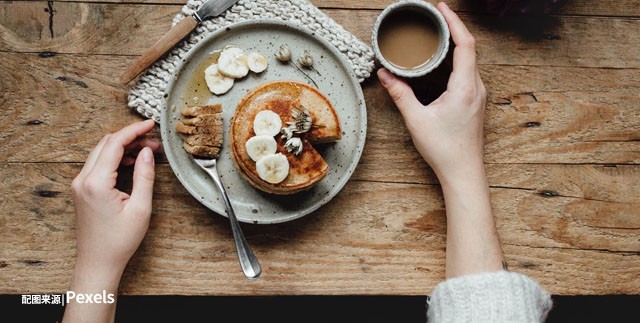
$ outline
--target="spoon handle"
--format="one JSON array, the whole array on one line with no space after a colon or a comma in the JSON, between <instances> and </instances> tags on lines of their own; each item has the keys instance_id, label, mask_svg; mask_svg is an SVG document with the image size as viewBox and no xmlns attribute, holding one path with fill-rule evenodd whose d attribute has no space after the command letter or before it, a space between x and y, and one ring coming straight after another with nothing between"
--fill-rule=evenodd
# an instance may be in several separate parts
<instances>
[{"instance_id":1,"label":"spoon handle","mask_svg":"<svg viewBox=\"0 0 640 323\"><path fill-rule=\"evenodd\" d=\"M226 206L226 212L230 221L239 260L243 272L247 278L256 278L260 276L261 272L261 267L256 257L252 251L240 227L225 189L219 177L217 170L216 163L214 162L213 167L203 167L212 178L216 184L222 195Z\"/></svg>"}]
</instances>

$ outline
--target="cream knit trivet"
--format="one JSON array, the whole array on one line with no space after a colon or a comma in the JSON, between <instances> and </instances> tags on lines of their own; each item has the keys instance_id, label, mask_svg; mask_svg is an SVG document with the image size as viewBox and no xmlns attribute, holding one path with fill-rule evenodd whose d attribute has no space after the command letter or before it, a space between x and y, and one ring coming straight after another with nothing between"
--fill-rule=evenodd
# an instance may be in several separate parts
<instances>
[{"instance_id":1,"label":"cream knit trivet","mask_svg":"<svg viewBox=\"0 0 640 323\"><path fill-rule=\"evenodd\" d=\"M128 106L133 108L141 114L158 122L160 121L161 110L165 107L166 101L164 95L168 81L173 74L178 63L193 46L209 34L220 28L236 22L254 19L277 19L296 23L309 29L335 46L350 63L357 77L360 82L369 77L374 68L374 54L371 48L366 45L321 11L306 0L241 0L220 16L206 20L201 24L184 40L173 49L162 59L153 64L141 77L130 91L128 99ZM173 20L173 25L192 14L205 1L199 0L189 0L178 15Z\"/></svg>"}]
</instances>

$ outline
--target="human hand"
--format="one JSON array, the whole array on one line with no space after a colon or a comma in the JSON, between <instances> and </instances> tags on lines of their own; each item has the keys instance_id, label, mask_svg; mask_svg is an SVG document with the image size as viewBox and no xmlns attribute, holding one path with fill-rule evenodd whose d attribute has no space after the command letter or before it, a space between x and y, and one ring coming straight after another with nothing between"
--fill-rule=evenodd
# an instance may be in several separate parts
<instances>
[{"instance_id":1,"label":"human hand","mask_svg":"<svg viewBox=\"0 0 640 323\"><path fill-rule=\"evenodd\" d=\"M384 69L378 70L378 77L396 104L404 119L413 141L419 153L428 162L439 177L465 173L459 171L469 166L477 168L483 162L483 147L482 138L483 118L486 101L486 89L480 77L476 63L475 40L457 15L445 3L439 3L437 7L448 23L453 40L456 45L453 56L453 69L445 92L437 99L427 106L421 104L408 84Z\"/></svg>"},{"instance_id":2,"label":"human hand","mask_svg":"<svg viewBox=\"0 0 640 323\"><path fill-rule=\"evenodd\" d=\"M154 177L154 159L153 152L159 148L159 143L141 136L151 131L156 124L151 120L131 124L115 133L104 136L89 155L82 170L73 181L71 186L76 209L77 250L78 256L76 268L87 269L95 273L108 275L110 278L119 277L130 258L138 247L147 230L151 212ZM135 164L133 178L133 186L131 196L115 188L118 168L121 163L125 165ZM137 153L137 158L132 157Z\"/></svg>"}]
</instances>

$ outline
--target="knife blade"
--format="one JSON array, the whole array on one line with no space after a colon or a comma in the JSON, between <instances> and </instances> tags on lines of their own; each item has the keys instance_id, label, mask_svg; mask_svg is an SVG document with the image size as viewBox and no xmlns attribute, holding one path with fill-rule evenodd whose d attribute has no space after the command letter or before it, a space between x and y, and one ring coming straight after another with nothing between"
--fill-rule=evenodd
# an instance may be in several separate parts
<instances>
[{"instance_id":1,"label":"knife blade","mask_svg":"<svg viewBox=\"0 0 640 323\"><path fill-rule=\"evenodd\" d=\"M177 44L182 39L186 36L200 23L207 18L214 17L219 15L228 9L239 0L210 0L205 3L190 17L185 17L162 37L150 48L141 55L121 76L119 80L123 84L127 84L154 62Z\"/></svg>"},{"instance_id":2,"label":"knife blade","mask_svg":"<svg viewBox=\"0 0 640 323\"><path fill-rule=\"evenodd\" d=\"M199 22L208 18L218 16L229 8L239 0L210 0L205 3L193 14L195 19Z\"/></svg>"}]
</instances>

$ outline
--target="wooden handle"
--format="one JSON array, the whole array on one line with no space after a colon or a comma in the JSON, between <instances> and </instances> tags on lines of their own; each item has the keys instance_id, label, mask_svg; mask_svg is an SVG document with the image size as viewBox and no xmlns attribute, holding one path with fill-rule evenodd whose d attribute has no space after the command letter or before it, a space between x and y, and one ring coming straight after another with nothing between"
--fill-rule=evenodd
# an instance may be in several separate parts
<instances>
[{"instance_id":1,"label":"wooden handle","mask_svg":"<svg viewBox=\"0 0 640 323\"><path fill-rule=\"evenodd\" d=\"M149 66L174 46L178 42L192 31L197 26L197 22L194 17L189 16L182 20L160 39L149 49L142 54L127 70L120 78L120 81L123 85L128 83Z\"/></svg>"}]
</instances>

